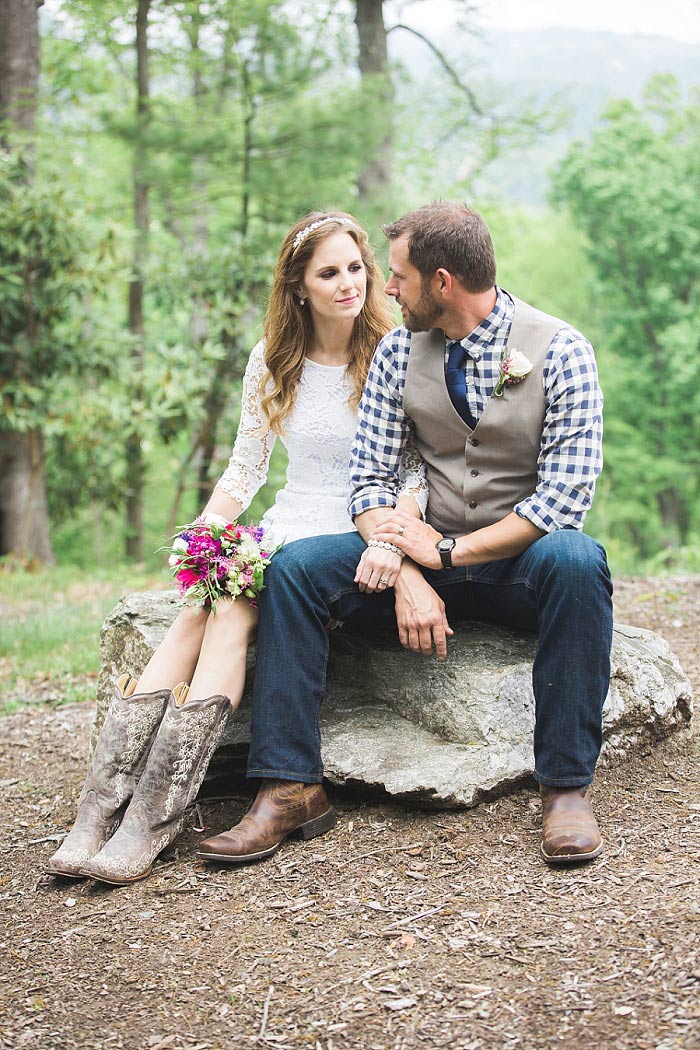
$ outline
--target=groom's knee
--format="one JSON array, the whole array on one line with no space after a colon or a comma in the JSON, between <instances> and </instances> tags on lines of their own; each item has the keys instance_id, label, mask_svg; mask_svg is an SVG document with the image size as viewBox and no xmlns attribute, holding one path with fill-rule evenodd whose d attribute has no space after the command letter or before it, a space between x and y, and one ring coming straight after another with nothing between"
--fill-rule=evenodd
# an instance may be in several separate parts
<instances>
[{"instance_id":1,"label":"groom's knee","mask_svg":"<svg viewBox=\"0 0 700 1050\"><path fill-rule=\"evenodd\" d=\"M314 563L309 543L307 539L286 544L278 551L274 555L266 572L266 585L270 585L275 579L281 579L304 572L308 566Z\"/></svg>"},{"instance_id":2,"label":"groom's knee","mask_svg":"<svg viewBox=\"0 0 700 1050\"><path fill-rule=\"evenodd\" d=\"M325 535L297 540L284 545L274 556L266 571L265 586L273 586L277 581L306 579L316 581L323 581L346 565L349 572L351 566L353 572L364 548L364 544L357 533L335 535Z\"/></svg>"},{"instance_id":3,"label":"groom's knee","mask_svg":"<svg viewBox=\"0 0 700 1050\"><path fill-rule=\"evenodd\" d=\"M558 530L545 536L534 545L533 552L539 564L540 575L557 581L561 586L585 591L594 590L598 585L610 590L610 575L604 548L587 534L573 530Z\"/></svg>"}]
</instances>

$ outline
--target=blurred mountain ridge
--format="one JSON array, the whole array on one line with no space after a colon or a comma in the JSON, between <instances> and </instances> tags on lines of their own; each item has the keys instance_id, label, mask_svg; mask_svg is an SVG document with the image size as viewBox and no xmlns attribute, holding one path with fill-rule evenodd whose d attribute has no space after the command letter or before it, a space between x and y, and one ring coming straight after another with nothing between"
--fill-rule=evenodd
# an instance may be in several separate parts
<instances>
[{"instance_id":1,"label":"blurred mountain ridge","mask_svg":"<svg viewBox=\"0 0 700 1050\"><path fill-rule=\"evenodd\" d=\"M434 34L431 38L473 90L488 106L507 111L511 94L515 100L530 98L541 106L551 103L568 111L565 126L531 146L512 150L489 165L487 175L479 179L475 189L525 204L542 204L546 198L549 169L562 158L573 140L586 137L599 121L602 111L611 100L624 97L640 102L647 81L657 73L672 73L686 93L693 85L700 89L700 43L685 43L661 36L627 35L609 32L551 28L542 30L485 32L478 35L454 31ZM390 36L392 57L410 69L413 80L429 85L436 73L437 61L422 41L400 30Z\"/></svg>"}]
</instances>

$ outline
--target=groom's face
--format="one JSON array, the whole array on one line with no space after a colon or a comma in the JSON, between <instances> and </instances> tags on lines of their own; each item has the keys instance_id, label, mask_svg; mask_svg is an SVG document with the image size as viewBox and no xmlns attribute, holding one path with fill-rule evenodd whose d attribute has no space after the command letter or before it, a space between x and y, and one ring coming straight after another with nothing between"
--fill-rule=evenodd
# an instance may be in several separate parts
<instances>
[{"instance_id":1,"label":"groom's face","mask_svg":"<svg viewBox=\"0 0 700 1050\"><path fill-rule=\"evenodd\" d=\"M396 300L401 309L404 326L411 332L426 331L438 326L438 322L444 310L442 302L436 298L432 290L430 281L423 279L419 271L410 263L408 255L408 237L404 236L392 241L390 246L389 261L390 276L385 286L385 293Z\"/></svg>"}]
</instances>

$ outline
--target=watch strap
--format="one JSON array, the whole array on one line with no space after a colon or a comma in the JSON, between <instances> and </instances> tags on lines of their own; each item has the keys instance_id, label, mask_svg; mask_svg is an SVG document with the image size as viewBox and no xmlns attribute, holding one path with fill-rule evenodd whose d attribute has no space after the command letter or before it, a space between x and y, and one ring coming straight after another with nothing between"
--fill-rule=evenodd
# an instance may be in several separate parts
<instances>
[{"instance_id":1,"label":"watch strap","mask_svg":"<svg viewBox=\"0 0 700 1050\"><path fill-rule=\"evenodd\" d=\"M453 568L452 555L456 542L453 537L444 537L436 543L436 549L438 550L443 568ZM444 543L448 540L448 544Z\"/></svg>"}]
</instances>

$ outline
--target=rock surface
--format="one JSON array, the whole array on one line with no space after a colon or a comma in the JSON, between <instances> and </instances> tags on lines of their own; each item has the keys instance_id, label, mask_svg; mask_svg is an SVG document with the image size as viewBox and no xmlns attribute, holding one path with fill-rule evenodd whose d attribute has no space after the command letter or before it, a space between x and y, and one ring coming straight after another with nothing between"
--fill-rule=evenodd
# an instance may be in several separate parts
<instances>
[{"instance_id":1,"label":"rock surface","mask_svg":"<svg viewBox=\"0 0 700 1050\"><path fill-rule=\"evenodd\" d=\"M531 774L534 703L530 677L537 639L487 624L468 622L457 624L445 664L403 651L392 633L369 638L346 628L332 634L327 697L321 715L325 775L333 783L386 793L395 798L437 808L470 806L525 782ZM662 638L649 631L617 624L614 629L611 682L604 713L604 761L608 762L679 730L689 730L692 716L692 688L678 661ZM138 675L180 608L174 591L126 595L103 623L96 727L101 724L115 677L126 669ZM228 760L240 765L248 738L249 686L242 706L231 721L224 740Z\"/></svg>"}]
</instances>

